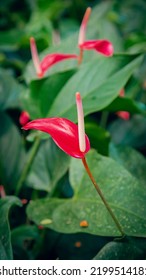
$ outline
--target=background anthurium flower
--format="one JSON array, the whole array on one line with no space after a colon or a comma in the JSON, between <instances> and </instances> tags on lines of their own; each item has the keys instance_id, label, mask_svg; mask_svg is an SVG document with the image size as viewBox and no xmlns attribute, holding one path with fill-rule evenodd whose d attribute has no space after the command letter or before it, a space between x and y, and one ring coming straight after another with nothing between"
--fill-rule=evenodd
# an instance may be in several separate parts
<instances>
[{"instance_id":1,"label":"background anthurium flower","mask_svg":"<svg viewBox=\"0 0 146 280\"><path fill-rule=\"evenodd\" d=\"M51 118L37 119L30 122L26 124L23 128L25 130L33 129L42 131L47 133L51 135L52 138L59 148L69 155L76 158L83 158L85 155L90 149L90 143L87 135L85 135L86 148L84 152L81 151L79 146L78 129L78 125L77 125L69 120L64 118L60 118L56 117L57 118Z\"/></svg>"},{"instance_id":2,"label":"background anthurium flower","mask_svg":"<svg viewBox=\"0 0 146 280\"><path fill-rule=\"evenodd\" d=\"M118 117L122 118L124 120L129 120L130 116L129 112L124 111L120 111L116 113Z\"/></svg>"},{"instance_id":3,"label":"background anthurium flower","mask_svg":"<svg viewBox=\"0 0 146 280\"><path fill-rule=\"evenodd\" d=\"M19 122L22 126L26 124L29 120L30 122L30 117L27 111L22 111L19 118Z\"/></svg>"},{"instance_id":4,"label":"background anthurium flower","mask_svg":"<svg viewBox=\"0 0 146 280\"><path fill-rule=\"evenodd\" d=\"M30 39L30 46L31 50L32 58L36 71L37 75L39 78L43 77L46 71L49 70L50 67L57 63L61 62L62 60L69 59L78 59L78 56L74 54L65 54L59 53L49 54L44 57L42 61L40 61L37 50L35 39L32 36Z\"/></svg>"},{"instance_id":5,"label":"background anthurium flower","mask_svg":"<svg viewBox=\"0 0 146 280\"><path fill-rule=\"evenodd\" d=\"M82 51L85 50L94 50L100 53L105 56L112 56L114 52L114 49L112 43L110 41L103 39L105 40L88 40L88 41L85 39L86 31L87 24L91 13L91 8L87 7L89 8L87 8L82 21L79 32L78 46Z\"/></svg>"},{"instance_id":6,"label":"background anthurium flower","mask_svg":"<svg viewBox=\"0 0 146 280\"><path fill-rule=\"evenodd\" d=\"M129 120L130 116L130 113L126 111L119 111L115 114L117 114L117 116L125 120ZM123 87L120 91L119 95L120 97L124 97L125 95L125 91Z\"/></svg>"}]
</instances>

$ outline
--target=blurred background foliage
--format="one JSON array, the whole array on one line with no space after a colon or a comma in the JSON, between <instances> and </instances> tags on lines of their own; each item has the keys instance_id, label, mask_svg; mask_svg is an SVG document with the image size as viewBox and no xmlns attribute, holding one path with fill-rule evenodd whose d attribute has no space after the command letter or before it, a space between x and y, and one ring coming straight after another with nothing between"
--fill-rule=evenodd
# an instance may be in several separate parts
<instances>
[{"instance_id":1,"label":"blurred background foliage","mask_svg":"<svg viewBox=\"0 0 146 280\"><path fill-rule=\"evenodd\" d=\"M7 101L3 102L4 98L2 89L0 87L0 102L1 110L6 112L1 114L1 121L4 120L4 125L0 132L3 136L4 131L9 132L7 136L11 137L11 131L14 131L15 137L11 139L11 146L5 138L0 141L1 146L5 144L5 150L1 151L1 157L4 165L3 170L7 169L8 162L16 171L14 175L11 170L6 171L6 182L3 178L2 184L7 185L6 191L10 194L13 194L15 184L21 172L25 156L24 147L19 148L22 144L18 132L13 124L16 124L20 132L19 116L22 109L18 96L25 91L27 80L24 74L28 63L31 58L29 42L29 38L34 35L40 53L49 47L59 46L62 40L67 40L72 35L78 32L81 21L85 11L88 6L94 7L101 4L102 18L100 24L97 28L99 36L109 33L109 39L111 34L114 34L116 43L117 52L126 52L131 54L140 53L145 53L146 49L146 0L103 1L71 0L26 0L22 1L16 0L6 0L0 3L0 81L4 88L5 96L7 96ZM12 210L10 217L10 224L12 231L11 238L12 242L13 254L15 259L32 259L36 258L41 259L91 259L108 243L113 248L118 247L118 258L125 258L125 250L124 252L120 241L114 243L112 237L99 237L85 233L71 234L61 234L49 229L43 229L29 223L25 214L26 204L17 213ZM115 144L130 145L146 155L146 119L141 115L135 115L132 119L127 122L118 119L116 115L108 112L108 120L105 128L105 119L102 119L101 112L94 114L86 119L86 128L91 137L92 147L99 150L100 154L107 155L109 152L109 143L111 139ZM146 57L139 70L129 81L126 86L126 96L140 102L142 108L145 108L146 102ZM55 195L59 197L72 197L72 190L68 178L67 172L63 177L58 178L56 191ZM132 241L126 240L126 244L133 254L129 253L128 258L142 259L145 255L142 249L145 243L143 242L139 250L138 240L133 239ZM22 195L32 199L45 196L46 185L49 177L43 176L43 184L42 191L35 189L31 190L27 188ZM28 177L28 184L33 185L37 179L36 173ZM49 148L41 147L45 155L45 149L51 149L55 153L57 148L50 148L52 143L48 142ZM31 144L24 141L25 135L21 132L25 146L28 150ZM111 155L116 158L117 152L110 147ZM100 121L101 127L90 120L93 119ZM34 163L34 171L39 169L38 163ZM21 156L21 163L18 167L17 160ZM99 138L98 140L93 133L95 129ZM96 259L102 259L102 252ZM135 251L133 251L133 243L135 247ZM52 178L52 174L50 171L50 178ZM36 83L33 88L36 90ZM12 154L15 154L12 161ZM115 258L114 253L111 258ZM114 104L112 104L114 110Z\"/></svg>"}]
</instances>

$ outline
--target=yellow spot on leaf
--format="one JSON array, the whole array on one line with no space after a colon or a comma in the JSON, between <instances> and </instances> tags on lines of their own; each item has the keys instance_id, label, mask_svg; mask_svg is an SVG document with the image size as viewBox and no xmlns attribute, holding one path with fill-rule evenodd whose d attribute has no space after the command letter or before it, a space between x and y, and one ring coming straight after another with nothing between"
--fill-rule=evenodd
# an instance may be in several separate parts
<instances>
[{"instance_id":1,"label":"yellow spot on leaf","mask_svg":"<svg viewBox=\"0 0 146 280\"><path fill-rule=\"evenodd\" d=\"M40 224L43 225L48 225L52 223L52 220L50 219L45 219L41 221Z\"/></svg>"},{"instance_id":2,"label":"yellow spot on leaf","mask_svg":"<svg viewBox=\"0 0 146 280\"><path fill-rule=\"evenodd\" d=\"M86 220L82 220L80 223L80 227L88 227L89 225L87 221Z\"/></svg>"}]
</instances>

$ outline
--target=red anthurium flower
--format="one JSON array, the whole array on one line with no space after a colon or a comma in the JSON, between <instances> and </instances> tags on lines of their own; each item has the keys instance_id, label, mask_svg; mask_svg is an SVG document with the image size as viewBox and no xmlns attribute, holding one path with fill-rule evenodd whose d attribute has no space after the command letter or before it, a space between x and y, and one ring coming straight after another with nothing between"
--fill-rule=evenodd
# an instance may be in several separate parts
<instances>
[{"instance_id":1,"label":"red anthurium flower","mask_svg":"<svg viewBox=\"0 0 146 280\"><path fill-rule=\"evenodd\" d=\"M22 126L26 124L30 119L30 117L28 113L29 112L23 111L22 111L19 118L19 122Z\"/></svg>"},{"instance_id":2,"label":"red anthurium flower","mask_svg":"<svg viewBox=\"0 0 146 280\"><path fill-rule=\"evenodd\" d=\"M77 106L79 114L78 117L79 121L78 122L79 124L77 125L69 120L68 119L56 117L52 118L37 119L30 122L26 124L23 128L23 129L27 130L32 129L39 130L47 133L51 135L52 138L59 148L69 155L76 158L83 158L90 148L90 144L89 140L87 136L84 132L84 123L83 118L82 103L81 98L79 93L77 93L77 97L76 98L77 102Z\"/></svg>"},{"instance_id":3,"label":"red anthurium flower","mask_svg":"<svg viewBox=\"0 0 146 280\"><path fill-rule=\"evenodd\" d=\"M78 59L78 56L74 54L63 54L59 53L49 54L44 57L42 61L40 61L38 54L36 45L35 40L32 36L30 39L30 44L32 57L33 61L36 71L37 75L39 78L43 77L46 71L52 66L57 63L61 62L62 60L69 59Z\"/></svg>"},{"instance_id":4,"label":"red anthurium flower","mask_svg":"<svg viewBox=\"0 0 146 280\"><path fill-rule=\"evenodd\" d=\"M80 48L80 52L79 63L81 63L83 54L83 50L94 50L100 53L105 56L112 56L114 51L114 50L113 46L111 42L107 40L88 40L88 41L85 39L86 31L87 24L91 13L91 8L87 8L87 9L83 18L79 32L78 47Z\"/></svg>"},{"instance_id":5,"label":"red anthurium flower","mask_svg":"<svg viewBox=\"0 0 146 280\"><path fill-rule=\"evenodd\" d=\"M113 55L113 51L114 51L112 43L107 40L88 40L90 41L85 41L81 46L80 44L80 48L82 48L84 50L93 50L93 49L98 52L105 56L111 56Z\"/></svg>"},{"instance_id":6,"label":"red anthurium flower","mask_svg":"<svg viewBox=\"0 0 146 280\"><path fill-rule=\"evenodd\" d=\"M130 113L126 111L119 111L116 113L118 117L122 118L124 120L129 120L130 118ZM124 97L125 93L125 92L123 87L120 91L119 95L120 97Z\"/></svg>"}]
</instances>

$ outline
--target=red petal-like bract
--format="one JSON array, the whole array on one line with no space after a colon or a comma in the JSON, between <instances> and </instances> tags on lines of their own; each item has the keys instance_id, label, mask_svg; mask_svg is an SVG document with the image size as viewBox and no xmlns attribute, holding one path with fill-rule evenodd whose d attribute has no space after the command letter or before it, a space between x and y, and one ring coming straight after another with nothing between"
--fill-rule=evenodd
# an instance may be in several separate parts
<instances>
[{"instance_id":1,"label":"red petal-like bract","mask_svg":"<svg viewBox=\"0 0 146 280\"><path fill-rule=\"evenodd\" d=\"M130 118L130 113L126 111L119 111L115 114L119 115L117 116L121 118L124 120L129 120Z\"/></svg>"},{"instance_id":2,"label":"red petal-like bract","mask_svg":"<svg viewBox=\"0 0 146 280\"><path fill-rule=\"evenodd\" d=\"M30 117L27 111L22 111L19 118L19 123L23 126L28 122L30 121Z\"/></svg>"},{"instance_id":3,"label":"red petal-like bract","mask_svg":"<svg viewBox=\"0 0 146 280\"><path fill-rule=\"evenodd\" d=\"M83 44L79 45L80 48L84 50L91 50L93 49L98 52L105 56L112 56L114 52L114 50L113 46L111 42L107 40L88 40L90 41L85 41Z\"/></svg>"},{"instance_id":4,"label":"red petal-like bract","mask_svg":"<svg viewBox=\"0 0 146 280\"><path fill-rule=\"evenodd\" d=\"M78 56L74 54L67 54L53 53L55 54L50 54L46 55L42 61L40 62L40 66L43 73L47 71L51 66L57 63L63 61L61 60L72 59L78 59Z\"/></svg>"},{"instance_id":5,"label":"red petal-like bract","mask_svg":"<svg viewBox=\"0 0 146 280\"><path fill-rule=\"evenodd\" d=\"M23 128L23 129L27 130L32 129L39 130L47 133L51 135L52 138L59 148L69 155L76 158L83 158L85 155L90 149L90 143L88 138L86 134L85 136L86 146L86 150L83 152L80 151L79 147L78 130L78 126L74 123L67 119L63 118L59 118L55 117L57 118L51 118L37 119L30 122L26 124Z\"/></svg>"}]
</instances>

